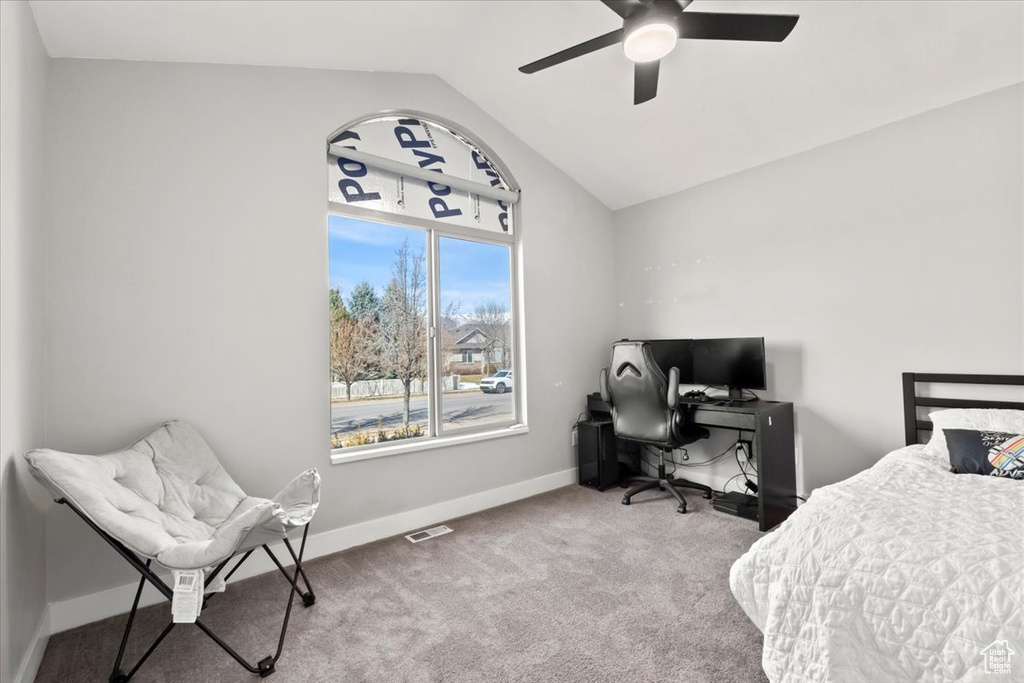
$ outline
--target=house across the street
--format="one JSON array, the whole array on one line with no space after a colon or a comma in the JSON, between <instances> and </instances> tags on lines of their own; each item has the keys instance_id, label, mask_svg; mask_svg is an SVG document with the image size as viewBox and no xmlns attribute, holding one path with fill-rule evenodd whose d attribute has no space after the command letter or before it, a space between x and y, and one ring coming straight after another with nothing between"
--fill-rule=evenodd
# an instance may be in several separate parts
<instances>
[{"instance_id":1,"label":"house across the street","mask_svg":"<svg viewBox=\"0 0 1024 683\"><path fill-rule=\"evenodd\" d=\"M507 341L503 340L500 332L493 336L488 334L477 325L467 324L454 329L450 333L454 341L451 347L449 358L452 373L464 374L487 373L486 364L502 367L505 363Z\"/></svg>"}]
</instances>

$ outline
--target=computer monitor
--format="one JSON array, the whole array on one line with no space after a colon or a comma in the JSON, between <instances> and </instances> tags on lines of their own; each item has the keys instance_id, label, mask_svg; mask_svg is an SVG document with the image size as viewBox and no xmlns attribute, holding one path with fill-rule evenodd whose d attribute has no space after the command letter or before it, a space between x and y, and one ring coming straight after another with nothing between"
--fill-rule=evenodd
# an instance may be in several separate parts
<instances>
[{"instance_id":1,"label":"computer monitor","mask_svg":"<svg viewBox=\"0 0 1024 683\"><path fill-rule=\"evenodd\" d=\"M687 339L670 339L668 340L647 340L651 348L655 361L666 377L668 377L670 368L675 367L679 370L679 383L684 384L694 384L693 375L693 355L691 346L693 340Z\"/></svg>"},{"instance_id":2,"label":"computer monitor","mask_svg":"<svg viewBox=\"0 0 1024 683\"><path fill-rule=\"evenodd\" d=\"M693 339L691 346L693 357L693 383L728 388L730 400L743 400L742 389L766 389L764 338L755 338Z\"/></svg>"}]
</instances>

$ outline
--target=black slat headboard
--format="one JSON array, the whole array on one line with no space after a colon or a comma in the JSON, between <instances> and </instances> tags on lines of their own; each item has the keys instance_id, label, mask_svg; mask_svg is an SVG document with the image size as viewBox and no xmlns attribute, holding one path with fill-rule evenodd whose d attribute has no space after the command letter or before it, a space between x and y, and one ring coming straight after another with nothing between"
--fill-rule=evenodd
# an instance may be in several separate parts
<instances>
[{"instance_id":1,"label":"black slat headboard","mask_svg":"<svg viewBox=\"0 0 1024 683\"><path fill-rule=\"evenodd\" d=\"M918 420L917 415L917 407L960 408L995 408L1024 410L1024 402L1010 401L921 397L916 395L916 383L925 383L992 385L1007 385L1024 386L1024 375L995 375L916 373L905 372L902 376L903 385L904 420L906 444L911 445L919 443L918 431L932 431L933 427L931 420Z\"/></svg>"}]
</instances>

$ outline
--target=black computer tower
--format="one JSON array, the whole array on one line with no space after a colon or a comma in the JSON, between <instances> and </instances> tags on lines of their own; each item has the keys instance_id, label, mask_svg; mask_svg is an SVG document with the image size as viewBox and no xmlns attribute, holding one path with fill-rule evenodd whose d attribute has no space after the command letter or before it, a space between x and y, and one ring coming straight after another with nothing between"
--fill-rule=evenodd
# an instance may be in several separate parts
<instances>
[{"instance_id":1,"label":"black computer tower","mask_svg":"<svg viewBox=\"0 0 1024 683\"><path fill-rule=\"evenodd\" d=\"M619 459L617 449L617 442L611 421L586 421L578 423L578 471L580 484L602 491L619 483Z\"/></svg>"}]
</instances>

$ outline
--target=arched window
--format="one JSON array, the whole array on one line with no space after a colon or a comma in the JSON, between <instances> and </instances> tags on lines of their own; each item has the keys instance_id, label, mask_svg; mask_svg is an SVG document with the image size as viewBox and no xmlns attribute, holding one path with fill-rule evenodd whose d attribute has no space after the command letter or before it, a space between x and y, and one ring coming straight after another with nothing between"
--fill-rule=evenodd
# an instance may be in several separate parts
<instances>
[{"instance_id":1,"label":"arched window","mask_svg":"<svg viewBox=\"0 0 1024 683\"><path fill-rule=\"evenodd\" d=\"M336 461L445 443L449 437L501 435L523 426L523 372L519 340L518 241L518 187L500 160L480 142L437 117L411 112L389 112L357 119L334 132L328 140L329 189L328 193L331 306L331 457Z\"/></svg>"}]
</instances>

